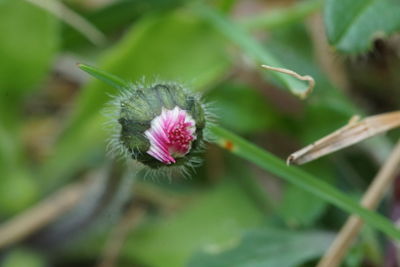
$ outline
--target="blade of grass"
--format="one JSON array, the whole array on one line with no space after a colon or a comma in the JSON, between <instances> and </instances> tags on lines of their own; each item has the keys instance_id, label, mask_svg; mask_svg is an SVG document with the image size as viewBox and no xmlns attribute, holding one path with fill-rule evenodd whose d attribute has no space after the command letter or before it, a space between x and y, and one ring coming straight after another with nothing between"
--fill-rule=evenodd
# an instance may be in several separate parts
<instances>
[{"instance_id":1,"label":"blade of grass","mask_svg":"<svg viewBox=\"0 0 400 267\"><path fill-rule=\"evenodd\" d=\"M82 70L86 72L92 76L102 81L111 86L120 90L125 90L129 87L129 83L126 81L114 75L101 70L95 67L80 63L76 65Z\"/></svg>"},{"instance_id":2,"label":"blade of grass","mask_svg":"<svg viewBox=\"0 0 400 267\"><path fill-rule=\"evenodd\" d=\"M196 12L223 34L231 41L237 45L251 58L256 61L257 64L265 64L276 67L285 67L258 42L251 37L243 28L228 19L224 17L224 15L213 9L202 5L196 5ZM307 85L292 77L278 72L271 72L270 75L278 79L288 89L294 94L302 98L304 98L308 89Z\"/></svg>"},{"instance_id":3,"label":"blade of grass","mask_svg":"<svg viewBox=\"0 0 400 267\"><path fill-rule=\"evenodd\" d=\"M285 162L266 151L222 128L217 126L212 126L210 130L215 137L215 143L237 155L253 163L279 177L315 195L339 208L351 213L359 216L367 223L383 232L393 238L400 239L400 231L388 220L382 216L366 209L362 207L354 201L333 187L299 168L286 166Z\"/></svg>"}]
</instances>

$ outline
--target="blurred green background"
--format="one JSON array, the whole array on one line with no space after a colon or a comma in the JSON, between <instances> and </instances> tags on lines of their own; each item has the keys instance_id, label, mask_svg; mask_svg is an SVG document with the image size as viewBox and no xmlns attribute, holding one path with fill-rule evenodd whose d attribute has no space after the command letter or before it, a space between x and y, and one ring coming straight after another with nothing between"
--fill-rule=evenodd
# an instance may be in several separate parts
<instances>
[{"instance_id":1,"label":"blurred green background","mask_svg":"<svg viewBox=\"0 0 400 267\"><path fill-rule=\"evenodd\" d=\"M347 217L345 213L297 187L290 185L212 144L204 151L204 163L189 177L156 178L136 177L135 166L106 156L105 106L118 92L109 86L93 79L77 68L76 62L90 64L131 81L154 80L179 81L211 103L219 124L253 142L283 159L293 152L344 125L353 114L368 115L400 109L400 39L396 33L400 28L400 5L394 1L356 1L282 0L278 1L246 0L185 1L181 0L72 0L59 1L33 0L0 0L0 222L5 222L29 210L40 201L50 196L62 195L63 187L90 179L90 187L74 208L60 212L52 221L30 232L20 240L0 247L0 266L9 267L76 266L157 266L163 267L196 266L313 266L325 251ZM399 131L394 131L306 165L303 169L338 188L356 200L366 188L399 136ZM389 241L369 227L365 227L356 243L348 253L343 266L383 266L397 260ZM312 94L303 101L296 95L304 91L307 85L287 76L269 72L260 68L261 64L285 67L304 75L312 75L318 84ZM385 200L379 209L388 217L400 203L394 194Z\"/></svg>"}]
</instances>

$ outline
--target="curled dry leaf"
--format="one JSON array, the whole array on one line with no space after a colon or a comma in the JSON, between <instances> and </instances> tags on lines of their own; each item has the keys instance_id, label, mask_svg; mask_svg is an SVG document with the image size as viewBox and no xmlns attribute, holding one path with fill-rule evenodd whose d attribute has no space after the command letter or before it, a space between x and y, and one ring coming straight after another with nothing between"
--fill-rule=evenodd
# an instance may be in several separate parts
<instances>
[{"instance_id":1,"label":"curled dry leaf","mask_svg":"<svg viewBox=\"0 0 400 267\"><path fill-rule=\"evenodd\" d=\"M306 75L301 75L291 70L283 68L274 67L267 65L261 65L261 67L270 70L280 72L286 74L303 81L307 81L309 85L306 91L305 91L298 95L301 99L305 99L312 91L315 85L315 81L312 76Z\"/></svg>"},{"instance_id":2,"label":"curled dry leaf","mask_svg":"<svg viewBox=\"0 0 400 267\"><path fill-rule=\"evenodd\" d=\"M354 116L349 122L348 124L330 134L298 151L295 152L288 157L287 161L287 165L294 164L300 165L316 159L328 154L349 146L392 129L400 126L400 111L396 111L368 117L362 120L358 116Z\"/></svg>"}]
</instances>

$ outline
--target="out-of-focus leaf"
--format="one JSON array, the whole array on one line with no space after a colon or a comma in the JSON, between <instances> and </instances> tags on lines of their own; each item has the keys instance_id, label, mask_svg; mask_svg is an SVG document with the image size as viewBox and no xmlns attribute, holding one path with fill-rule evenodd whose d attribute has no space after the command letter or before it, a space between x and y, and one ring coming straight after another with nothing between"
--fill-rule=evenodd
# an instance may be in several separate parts
<instances>
[{"instance_id":1,"label":"out-of-focus leaf","mask_svg":"<svg viewBox=\"0 0 400 267\"><path fill-rule=\"evenodd\" d=\"M25 92L35 86L47 73L50 64L57 50L59 38L58 34L59 32L58 22L53 16L37 7L30 4L26 1L19 1L7 0L0 2L0 31L1 35L0 50L0 95L1 105L11 106L16 105L15 101Z\"/></svg>"},{"instance_id":2,"label":"out-of-focus leaf","mask_svg":"<svg viewBox=\"0 0 400 267\"><path fill-rule=\"evenodd\" d=\"M17 165L21 151L21 145L15 137L10 132L4 124L4 122L0 122L0 170L3 176L6 172L11 172Z\"/></svg>"},{"instance_id":3,"label":"out-of-focus leaf","mask_svg":"<svg viewBox=\"0 0 400 267\"><path fill-rule=\"evenodd\" d=\"M102 8L91 11L81 10L86 8L85 3L80 0L75 3L71 3L72 9L73 8L89 21L98 29L105 34L109 35L113 35L117 32L118 33L123 29L127 28L136 20L149 13L170 11L188 0L135 0L113 1L106 5ZM74 29L64 24L62 30L63 46L68 49L72 49L81 48L89 43L83 36Z\"/></svg>"},{"instance_id":4,"label":"out-of-focus leaf","mask_svg":"<svg viewBox=\"0 0 400 267\"><path fill-rule=\"evenodd\" d=\"M365 51L371 46L371 42L374 38L386 36L400 30L400 2L396 0L327 0L325 5L324 18L328 38L331 44L335 46L338 50L349 53L359 53Z\"/></svg>"},{"instance_id":5,"label":"out-of-focus leaf","mask_svg":"<svg viewBox=\"0 0 400 267\"><path fill-rule=\"evenodd\" d=\"M265 48L238 25L228 19L222 14L210 8L203 6L196 6L198 12L216 28L232 42L239 46L245 53L247 55L257 62L255 64L265 64L277 67L285 67ZM270 74L278 79L288 89L293 93L303 98L307 96L308 92L308 84L300 81L286 74L275 72L270 72Z\"/></svg>"},{"instance_id":6,"label":"out-of-focus leaf","mask_svg":"<svg viewBox=\"0 0 400 267\"><path fill-rule=\"evenodd\" d=\"M266 44L276 57L287 66L291 69L297 70L300 69L309 75L313 76L316 81L316 87L305 108L305 114L298 123L295 137L299 139L304 145L308 144L342 126L346 124L351 117L356 114L363 115L365 112L361 110L344 94L342 89L336 87L328 78L321 68L317 65L312 48L313 45L303 24L296 24L289 27L282 27L278 30L271 32L271 38ZM383 137L377 137L360 145L377 159L385 160L391 149L391 144Z\"/></svg>"},{"instance_id":7,"label":"out-of-focus leaf","mask_svg":"<svg viewBox=\"0 0 400 267\"><path fill-rule=\"evenodd\" d=\"M188 265L190 267L200 267L204 266L211 267L226 267L230 266L251 267L290 267L298 266L307 261L322 255L329 246L334 237L332 233L314 231L304 232L296 232L280 229L266 228L251 231L245 234L239 244L232 249L224 250L220 250L211 248L202 252L195 254Z\"/></svg>"},{"instance_id":8,"label":"out-of-focus leaf","mask_svg":"<svg viewBox=\"0 0 400 267\"><path fill-rule=\"evenodd\" d=\"M7 216L12 215L28 207L36 201L39 195L39 186L32 176L21 168L17 168L12 171L8 172L2 172L0 183L0 216Z\"/></svg>"},{"instance_id":9,"label":"out-of-focus leaf","mask_svg":"<svg viewBox=\"0 0 400 267\"><path fill-rule=\"evenodd\" d=\"M319 217L326 207L326 203L319 198L297 187L289 184L283 195L282 202L279 209L279 213L285 221L290 227L294 227L309 226Z\"/></svg>"},{"instance_id":10,"label":"out-of-focus leaf","mask_svg":"<svg viewBox=\"0 0 400 267\"><path fill-rule=\"evenodd\" d=\"M38 192L37 181L33 179L31 174L27 169L23 145L19 131L21 119L21 99L34 88L47 75L51 63L57 51L59 40L59 22L51 15L45 11L25 1L2 0L0 4L0 171L1 175L0 182L0 215L12 214L28 206L36 199Z\"/></svg>"},{"instance_id":11,"label":"out-of-focus leaf","mask_svg":"<svg viewBox=\"0 0 400 267\"><path fill-rule=\"evenodd\" d=\"M0 171L2 178L0 182L0 188L4 189L8 182L4 181L14 176L20 177L14 182L33 186L33 180L29 180L25 174L23 179L15 172L24 173L23 153L18 126L20 119L21 108L20 104L21 98L46 76L50 64L57 50L59 34L58 21L48 13L24 1L2 0L0 4L0 106L0 158ZM9 212L13 212L13 206L23 208L31 201L24 201L30 199L32 190L28 190L26 197L20 192L21 199L16 201L11 197L12 204L6 208ZM6 205L3 198L1 205ZM0 210L4 211L4 207Z\"/></svg>"},{"instance_id":12,"label":"out-of-focus leaf","mask_svg":"<svg viewBox=\"0 0 400 267\"><path fill-rule=\"evenodd\" d=\"M314 224L318 220L325 210L327 206L327 203L316 196L292 184L287 184L283 193L282 199L278 208L277 209L280 215L287 225L294 228L305 227L309 227ZM330 182L334 181L334 169L331 164L326 164L329 163L323 160L322 161L310 163L303 167L308 172L314 176L319 177L325 181Z\"/></svg>"},{"instance_id":13,"label":"out-of-focus leaf","mask_svg":"<svg viewBox=\"0 0 400 267\"><path fill-rule=\"evenodd\" d=\"M195 251L205 248L224 249L238 243L242 232L246 229L260 225L264 217L262 213L236 183L232 179L228 179L213 190L206 193L200 198L196 200L183 211L173 217L165 219L161 219L153 224L149 223L138 229L134 234L129 237L122 253L123 258L140 262L146 265L156 267L173 266L177 267L185 265Z\"/></svg>"},{"instance_id":14,"label":"out-of-focus leaf","mask_svg":"<svg viewBox=\"0 0 400 267\"><path fill-rule=\"evenodd\" d=\"M259 92L254 89L248 87L248 86L236 84L226 84L225 86L219 87L208 95L207 99L214 103L216 107L215 112L219 122L228 128L243 133L248 133L263 130L271 126L274 122L278 120L279 116L268 104L266 98Z\"/></svg>"},{"instance_id":15,"label":"out-of-focus leaf","mask_svg":"<svg viewBox=\"0 0 400 267\"><path fill-rule=\"evenodd\" d=\"M317 11L322 6L323 2L322 0L309 0L307 1L301 1L297 3L292 5L284 8L278 8L270 10L246 17L240 20L240 24L249 29L257 28L264 29L279 28L285 25L294 23L302 20L308 16L312 13Z\"/></svg>"},{"instance_id":16,"label":"out-of-focus leaf","mask_svg":"<svg viewBox=\"0 0 400 267\"><path fill-rule=\"evenodd\" d=\"M383 260L384 262L385 257L386 256L381 253L380 242L380 238L379 233L370 227L366 226L364 226L361 231L360 236L360 242L359 246L361 246L364 257L366 258L372 263L376 264L377 266L382 265ZM357 264L360 265L361 263ZM358 265L353 265L356 266Z\"/></svg>"},{"instance_id":17,"label":"out-of-focus leaf","mask_svg":"<svg viewBox=\"0 0 400 267\"><path fill-rule=\"evenodd\" d=\"M265 46L277 57L279 61L290 69L299 70L303 73L311 76L315 79L316 83L314 91L307 102L306 109L313 108L314 106L325 107L324 114L332 114L346 118L357 112L357 110L352 102L344 95L340 89L334 86L322 69L318 66L313 49L313 44L311 39L304 24L300 24L291 25L271 31L271 38L266 42ZM301 123L307 123L311 115L318 115L318 111L316 114L307 114L307 119ZM319 127L311 127L315 129Z\"/></svg>"},{"instance_id":18,"label":"out-of-focus leaf","mask_svg":"<svg viewBox=\"0 0 400 267\"><path fill-rule=\"evenodd\" d=\"M400 240L400 231L387 219L377 213L362 207L356 202L329 184L294 166L287 166L284 162L273 155L236 135L218 126L212 126L211 131L215 136L215 142L220 146L227 149L233 153L253 163L279 177L284 179L293 184L344 210L352 214L358 215L366 222L380 230L389 236Z\"/></svg>"},{"instance_id":19,"label":"out-of-focus leaf","mask_svg":"<svg viewBox=\"0 0 400 267\"><path fill-rule=\"evenodd\" d=\"M43 256L39 253L26 249L19 248L14 250L13 250L9 253L7 255L1 263L0 266L3 267L43 267L47 266L46 262Z\"/></svg>"},{"instance_id":20,"label":"out-of-focus leaf","mask_svg":"<svg viewBox=\"0 0 400 267\"><path fill-rule=\"evenodd\" d=\"M203 87L223 74L229 66L229 62L223 48L223 43L218 34L209 26L191 13L177 11L167 14L149 17L140 21L128 32L120 43L110 49L100 63L100 68L130 81L141 82L143 77L147 77L149 81L157 80L178 81L183 81L195 90ZM78 98L68 127L59 141L54 152L54 156L47 163L41 171L41 177L46 180L51 179L55 181L94 159L101 157L105 154L105 141L108 132L103 130L103 122L107 119L100 113L106 102L110 101L110 94L114 95L119 94L118 90L100 81L92 80L82 91Z\"/></svg>"}]
</instances>

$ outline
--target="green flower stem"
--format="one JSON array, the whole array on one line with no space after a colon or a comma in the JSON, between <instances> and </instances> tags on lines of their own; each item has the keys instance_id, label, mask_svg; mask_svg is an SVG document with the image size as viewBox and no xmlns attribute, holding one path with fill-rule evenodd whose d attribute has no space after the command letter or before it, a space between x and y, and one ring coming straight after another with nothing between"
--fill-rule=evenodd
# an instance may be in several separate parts
<instances>
[{"instance_id":1,"label":"green flower stem","mask_svg":"<svg viewBox=\"0 0 400 267\"><path fill-rule=\"evenodd\" d=\"M215 143L237 155L257 165L267 171L297 186L346 211L352 214L360 216L365 222L378 229L393 238L400 239L400 231L388 220L382 216L374 212L367 210L335 188L297 167L287 166L285 162L266 151L260 148L223 128L216 126L212 126L210 130L215 137Z\"/></svg>"}]
</instances>

